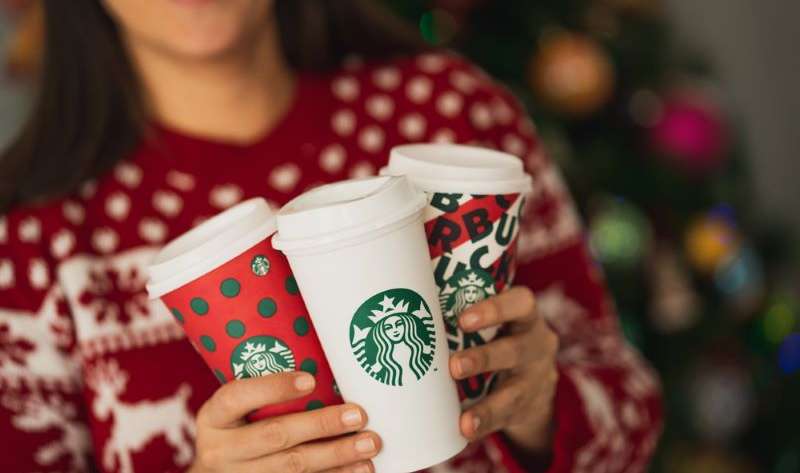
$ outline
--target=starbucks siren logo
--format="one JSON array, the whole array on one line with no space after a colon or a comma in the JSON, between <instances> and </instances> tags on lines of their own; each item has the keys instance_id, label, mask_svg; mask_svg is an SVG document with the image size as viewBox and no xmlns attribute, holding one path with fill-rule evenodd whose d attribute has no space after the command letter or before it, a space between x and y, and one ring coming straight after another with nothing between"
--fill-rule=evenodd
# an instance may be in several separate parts
<instances>
[{"instance_id":1,"label":"starbucks siren logo","mask_svg":"<svg viewBox=\"0 0 800 473\"><path fill-rule=\"evenodd\" d=\"M440 293L440 301L444 314L444 319L449 326L457 328L457 318L466 308L495 294L494 278L486 272L478 269L470 269L457 272L449 278Z\"/></svg>"},{"instance_id":2,"label":"starbucks siren logo","mask_svg":"<svg viewBox=\"0 0 800 473\"><path fill-rule=\"evenodd\" d=\"M270 267L270 263L267 257L261 254L254 256L251 262L251 269L253 273L257 276L265 276L269 271Z\"/></svg>"},{"instance_id":3,"label":"starbucks siren logo","mask_svg":"<svg viewBox=\"0 0 800 473\"><path fill-rule=\"evenodd\" d=\"M433 317L428 306L422 297L412 290L399 288L381 292L366 300L354 314L350 329L351 348L361 367L373 378L384 384L395 386L408 385L422 378L427 372L432 364L436 343L436 336Z\"/></svg>"},{"instance_id":4,"label":"starbucks siren logo","mask_svg":"<svg viewBox=\"0 0 800 473\"><path fill-rule=\"evenodd\" d=\"M250 378L262 376L269 374L295 370L295 359L291 350L279 339L269 336L254 336L239 344L233 351L231 355L231 365L236 379Z\"/></svg>"}]
</instances>

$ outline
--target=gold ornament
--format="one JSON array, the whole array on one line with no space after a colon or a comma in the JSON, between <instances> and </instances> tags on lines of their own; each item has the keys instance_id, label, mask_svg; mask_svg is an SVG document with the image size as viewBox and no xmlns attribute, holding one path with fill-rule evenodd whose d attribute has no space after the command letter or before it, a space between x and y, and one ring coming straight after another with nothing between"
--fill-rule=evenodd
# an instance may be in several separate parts
<instances>
[{"instance_id":1,"label":"gold ornament","mask_svg":"<svg viewBox=\"0 0 800 473\"><path fill-rule=\"evenodd\" d=\"M532 88L545 104L562 114L573 117L584 117L595 112L609 101L614 91L615 73L607 54L596 42L587 36L563 32L546 38L529 66L529 80Z\"/></svg>"},{"instance_id":2,"label":"gold ornament","mask_svg":"<svg viewBox=\"0 0 800 473\"><path fill-rule=\"evenodd\" d=\"M698 218L688 228L685 239L686 252L689 260L698 271L707 274L713 273L721 263L731 256L739 248L740 242L739 236L733 225L724 218L711 215Z\"/></svg>"},{"instance_id":3,"label":"gold ornament","mask_svg":"<svg viewBox=\"0 0 800 473\"><path fill-rule=\"evenodd\" d=\"M13 75L24 77L34 76L39 72L44 51L44 12L41 2L37 1L25 6L18 21L19 22L9 40L6 61L6 66Z\"/></svg>"}]
</instances>

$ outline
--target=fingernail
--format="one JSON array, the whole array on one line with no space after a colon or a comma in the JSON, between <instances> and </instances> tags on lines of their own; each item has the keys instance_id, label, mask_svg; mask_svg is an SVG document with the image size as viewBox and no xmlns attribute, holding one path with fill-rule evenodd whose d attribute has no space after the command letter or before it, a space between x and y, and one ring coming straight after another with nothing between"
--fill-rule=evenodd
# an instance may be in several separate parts
<instances>
[{"instance_id":1,"label":"fingernail","mask_svg":"<svg viewBox=\"0 0 800 473\"><path fill-rule=\"evenodd\" d=\"M457 363L458 369L458 376L464 376L471 372L474 368L474 363L472 359L467 357L464 357L459 359Z\"/></svg>"},{"instance_id":2,"label":"fingernail","mask_svg":"<svg viewBox=\"0 0 800 473\"><path fill-rule=\"evenodd\" d=\"M348 409L342 413L341 418L342 421L346 426L353 427L360 425L362 421L362 416L360 410L356 409Z\"/></svg>"},{"instance_id":3,"label":"fingernail","mask_svg":"<svg viewBox=\"0 0 800 473\"><path fill-rule=\"evenodd\" d=\"M369 437L365 437L356 441L355 446L356 451L360 453L369 453L374 451L376 447L375 448L375 443L373 439Z\"/></svg>"},{"instance_id":4,"label":"fingernail","mask_svg":"<svg viewBox=\"0 0 800 473\"><path fill-rule=\"evenodd\" d=\"M466 328L472 327L477 325L480 319L480 317L477 313L473 312L467 312L460 317L461 325Z\"/></svg>"},{"instance_id":5,"label":"fingernail","mask_svg":"<svg viewBox=\"0 0 800 473\"><path fill-rule=\"evenodd\" d=\"M473 429L473 434L478 432L481 422L480 418L476 415L473 415L471 421Z\"/></svg>"},{"instance_id":6,"label":"fingernail","mask_svg":"<svg viewBox=\"0 0 800 473\"><path fill-rule=\"evenodd\" d=\"M297 390L302 391L306 391L310 390L314 387L315 381L313 377L307 374L304 374L296 377L294 383Z\"/></svg>"},{"instance_id":7,"label":"fingernail","mask_svg":"<svg viewBox=\"0 0 800 473\"><path fill-rule=\"evenodd\" d=\"M360 464L360 465L355 466L352 471L354 473L371 473L371 469L368 465L364 464Z\"/></svg>"}]
</instances>

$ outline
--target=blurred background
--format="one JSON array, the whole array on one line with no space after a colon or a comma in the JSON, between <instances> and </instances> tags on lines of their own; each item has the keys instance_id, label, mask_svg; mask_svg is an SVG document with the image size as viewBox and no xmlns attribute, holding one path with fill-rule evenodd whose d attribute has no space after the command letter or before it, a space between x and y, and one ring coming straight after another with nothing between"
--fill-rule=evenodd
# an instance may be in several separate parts
<instances>
[{"instance_id":1,"label":"blurred background","mask_svg":"<svg viewBox=\"0 0 800 473\"><path fill-rule=\"evenodd\" d=\"M740 0L378 0L414 24L427 43L460 51L503 82L526 104L551 155L562 166L587 222L592 246L615 294L624 332L660 372L664 385L667 413L665 432L651 471L675 473L799 473L800 469L800 192L796 154L800 149L800 91L800 55L795 51L800 2ZM0 32L3 70L0 79L0 146L16 132L29 106L42 46L41 13L35 0L0 0Z\"/></svg>"}]
</instances>

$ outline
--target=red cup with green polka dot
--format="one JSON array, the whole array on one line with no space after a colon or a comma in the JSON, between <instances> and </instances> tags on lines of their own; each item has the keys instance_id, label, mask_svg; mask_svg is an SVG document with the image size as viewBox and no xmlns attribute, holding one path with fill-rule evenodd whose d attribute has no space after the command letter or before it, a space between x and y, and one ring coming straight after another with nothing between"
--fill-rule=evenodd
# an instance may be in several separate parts
<instances>
[{"instance_id":1,"label":"red cup with green polka dot","mask_svg":"<svg viewBox=\"0 0 800 473\"><path fill-rule=\"evenodd\" d=\"M221 383L287 371L302 370L315 375L317 385L312 393L300 399L263 408L249 415L250 420L317 408L342 402L332 374L285 256L273 248L274 220L271 213L262 225L251 225L252 229L237 237L223 223L230 221L224 216L233 208L203 224L166 246L151 268L151 280L148 287L151 297L159 297ZM170 263L190 269L159 280L159 276L170 267ZM241 247L259 236L261 240L240 251ZM197 276L173 289L176 284L193 275ZM257 205L259 217L267 206ZM187 256L194 252L199 261ZM222 258L234 252L238 253L228 259Z\"/></svg>"}]
</instances>

